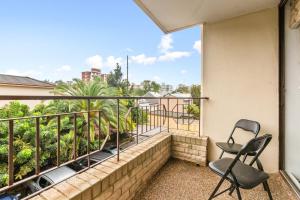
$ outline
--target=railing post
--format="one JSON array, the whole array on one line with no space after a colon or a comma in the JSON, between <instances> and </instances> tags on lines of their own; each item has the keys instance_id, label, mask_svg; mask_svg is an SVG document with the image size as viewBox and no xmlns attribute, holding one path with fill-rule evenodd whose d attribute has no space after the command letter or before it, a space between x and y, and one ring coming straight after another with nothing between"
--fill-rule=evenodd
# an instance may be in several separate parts
<instances>
[{"instance_id":1,"label":"railing post","mask_svg":"<svg viewBox=\"0 0 300 200\"><path fill-rule=\"evenodd\" d=\"M187 108L187 112L188 116L187 114L188 118L188 131L190 131L190 114L189 110L190 104L190 99L188 102Z\"/></svg>"},{"instance_id":2,"label":"railing post","mask_svg":"<svg viewBox=\"0 0 300 200\"><path fill-rule=\"evenodd\" d=\"M61 165L60 164L60 132L61 128L60 124L61 120L60 119L60 115L58 115L57 118L57 166Z\"/></svg>"},{"instance_id":3,"label":"railing post","mask_svg":"<svg viewBox=\"0 0 300 200\"><path fill-rule=\"evenodd\" d=\"M99 109L98 116L98 147L99 145L98 149L100 150L101 146L101 137L100 139L101 131L101 112Z\"/></svg>"},{"instance_id":4,"label":"railing post","mask_svg":"<svg viewBox=\"0 0 300 200\"><path fill-rule=\"evenodd\" d=\"M199 138L201 135L201 129L200 131L201 125L201 111L202 113L201 106L201 100L199 97L199 131L198 129L199 133Z\"/></svg>"},{"instance_id":5,"label":"railing post","mask_svg":"<svg viewBox=\"0 0 300 200\"><path fill-rule=\"evenodd\" d=\"M160 133L162 130L162 117L161 119L162 115L161 108L162 110L161 101L161 97L159 101L160 103L159 102L160 106L159 104L160 108Z\"/></svg>"},{"instance_id":6,"label":"railing post","mask_svg":"<svg viewBox=\"0 0 300 200\"><path fill-rule=\"evenodd\" d=\"M87 139L87 150L88 158L87 156L88 160L88 167L90 167L90 99L88 99L87 102L87 122L88 120L87 125L88 132Z\"/></svg>"},{"instance_id":7,"label":"railing post","mask_svg":"<svg viewBox=\"0 0 300 200\"><path fill-rule=\"evenodd\" d=\"M9 127L8 144L8 174L9 178L8 183L9 186L13 184L14 180L14 171L13 154L14 153L13 146L13 139L14 135L13 131L14 127L14 123L13 120L9 120Z\"/></svg>"},{"instance_id":8,"label":"railing post","mask_svg":"<svg viewBox=\"0 0 300 200\"><path fill-rule=\"evenodd\" d=\"M35 158L36 162L35 173L37 176L40 172L40 119L38 116L36 119L36 128L35 143L36 147Z\"/></svg>"},{"instance_id":9,"label":"railing post","mask_svg":"<svg viewBox=\"0 0 300 200\"><path fill-rule=\"evenodd\" d=\"M156 115L157 113L156 120L156 125L159 126L159 119L158 115L159 105L157 105L156 108Z\"/></svg>"},{"instance_id":10,"label":"railing post","mask_svg":"<svg viewBox=\"0 0 300 200\"><path fill-rule=\"evenodd\" d=\"M178 106L179 108L178 101L178 97L177 99L177 131L178 129L178 125L179 119L179 115L178 110L179 112Z\"/></svg>"},{"instance_id":11,"label":"railing post","mask_svg":"<svg viewBox=\"0 0 300 200\"><path fill-rule=\"evenodd\" d=\"M153 107L154 109L153 113L153 117L154 121L153 119L154 125L154 130L156 126L156 120L155 115L156 111L156 107L155 103Z\"/></svg>"},{"instance_id":12,"label":"railing post","mask_svg":"<svg viewBox=\"0 0 300 200\"><path fill-rule=\"evenodd\" d=\"M170 117L169 104L169 97L167 103L167 109L168 107L167 111L168 117L168 133L169 131L169 121Z\"/></svg>"},{"instance_id":13,"label":"railing post","mask_svg":"<svg viewBox=\"0 0 300 200\"><path fill-rule=\"evenodd\" d=\"M141 134L143 134L144 124L143 125L144 121L143 115L144 116L143 114L144 108L142 105L141 109L142 107L142 114L141 112L142 117L141 120L142 120L141 124L142 124L141 130Z\"/></svg>"},{"instance_id":14,"label":"railing post","mask_svg":"<svg viewBox=\"0 0 300 200\"><path fill-rule=\"evenodd\" d=\"M117 99L117 161L119 161L120 148L119 133L120 120L120 116L118 115L120 115L119 104L119 99Z\"/></svg>"},{"instance_id":15,"label":"railing post","mask_svg":"<svg viewBox=\"0 0 300 200\"><path fill-rule=\"evenodd\" d=\"M139 123L139 108L137 105L136 110L136 141L138 145L138 141L139 129L138 130Z\"/></svg>"},{"instance_id":16,"label":"railing post","mask_svg":"<svg viewBox=\"0 0 300 200\"><path fill-rule=\"evenodd\" d=\"M146 132L148 132L148 106L146 106Z\"/></svg>"},{"instance_id":17,"label":"railing post","mask_svg":"<svg viewBox=\"0 0 300 200\"><path fill-rule=\"evenodd\" d=\"M150 104L149 109L150 123L150 131L152 128L152 119L151 114L152 108L151 110L151 105Z\"/></svg>"},{"instance_id":18,"label":"railing post","mask_svg":"<svg viewBox=\"0 0 300 200\"><path fill-rule=\"evenodd\" d=\"M78 114L74 113L73 123L74 129L74 139L73 144L74 146L73 145L74 157L74 161L77 157L77 115Z\"/></svg>"},{"instance_id":19,"label":"railing post","mask_svg":"<svg viewBox=\"0 0 300 200\"><path fill-rule=\"evenodd\" d=\"M185 121L185 114L184 110L185 112L184 104L182 104L183 117L182 118L183 127L184 127Z\"/></svg>"}]
</instances>

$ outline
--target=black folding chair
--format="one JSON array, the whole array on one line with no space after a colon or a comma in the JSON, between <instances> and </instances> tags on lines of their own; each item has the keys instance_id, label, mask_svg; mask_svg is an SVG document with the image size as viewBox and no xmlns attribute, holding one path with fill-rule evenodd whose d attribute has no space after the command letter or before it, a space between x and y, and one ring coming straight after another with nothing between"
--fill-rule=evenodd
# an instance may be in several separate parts
<instances>
[{"instance_id":1,"label":"black folding chair","mask_svg":"<svg viewBox=\"0 0 300 200\"><path fill-rule=\"evenodd\" d=\"M256 138L260 130L260 125L258 122L250 120L244 119L240 119L235 125L231 133L229 138L228 138L227 142L219 142L215 144L222 150L222 152L219 158L220 160L225 152L231 154L236 154L241 150L242 146L243 145L235 143L235 141L233 137L233 135L236 129L238 129L238 128L249 132L254 134L254 138ZM245 155L244 160L246 159L246 156Z\"/></svg>"},{"instance_id":2,"label":"black folding chair","mask_svg":"<svg viewBox=\"0 0 300 200\"><path fill-rule=\"evenodd\" d=\"M272 200L272 197L267 181L269 177L268 174L261 170L257 169L252 166L256 161L270 141L271 141L272 137L270 134L266 134L266 135L252 139L239 151L235 158L223 158L209 163L209 168L218 175L222 177L217 186L209 198L210 200L220 195L227 191L229 191L230 196L235 189L239 200L242 199L239 188L246 189L251 189L257 186L262 183L268 194L270 200ZM241 161L240 162L240 157L249 153L255 154L253 158L248 165ZM224 180L230 181L231 186L223 191L217 193Z\"/></svg>"}]
</instances>

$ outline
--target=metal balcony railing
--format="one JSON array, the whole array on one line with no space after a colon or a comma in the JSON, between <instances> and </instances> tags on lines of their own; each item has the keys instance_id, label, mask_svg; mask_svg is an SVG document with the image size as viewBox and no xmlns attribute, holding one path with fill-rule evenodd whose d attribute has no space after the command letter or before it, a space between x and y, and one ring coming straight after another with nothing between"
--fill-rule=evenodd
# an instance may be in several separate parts
<instances>
[{"instance_id":1,"label":"metal balcony railing","mask_svg":"<svg viewBox=\"0 0 300 200\"><path fill-rule=\"evenodd\" d=\"M121 151L135 144L137 144L158 133L165 131L169 132L172 129L183 129L190 130L192 126L197 126L200 135L200 111L198 116L192 113L189 106L194 102L198 102L199 108L202 100L208 100L208 97L195 98L155 97L118 97L72 96L0 96L0 101L14 101L16 100L24 102L28 100L45 101L55 100L68 101L82 101L86 102L86 110L73 112L19 117L0 119L0 123L4 123L7 128L7 133L0 132L0 139L5 133L8 137L7 146L8 151L6 159L0 158L2 163L7 165L8 179L7 185L0 189L0 193L10 190L31 180L35 179L44 174L63 166L79 161L86 160L86 167L76 172L79 173L113 156L119 160ZM34 171L30 173L20 180L16 180L15 173L15 165L14 161L16 154L14 146L15 140L15 127L17 122L22 120L34 120L35 128L34 141L35 145L34 158ZM56 159L55 163L49 166L41 166L41 156L42 152L41 135L41 123L46 120L52 120L56 121L55 125L56 135ZM61 139L64 135L62 121L67 116L72 122L72 129L74 132L72 140L72 152L74 152L72 159L68 160L62 159L61 154L62 146ZM115 102L116 112L111 114L116 116L116 125L112 126L110 121L102 125L103 118L101 109L91 109L91 103L98 101L107 101L109 100ZM115 144L115 154L95 162L93 155L103 150L105 142L109 140L114 134L115 139L110 141ZM86 140L86 148L83 152L79 152L78 144L79 140L79 127L78 120L86 117L84 121L85 132L84 136ZM122 131L128 134L130 138L128 142L123 144L120 139L120 120L125 121L125 129L123 126ZM120 101L133 101L133 106L129 107L126 113L120 113ZM101 138L103 126L107 126L108 135L105 139ZM98 137L91 142L91 131L97 132ZM96 126L91 130L91 120L97 121ZM49 185L38 192L40 192L50 187Z\"/></svg>"}]
</instances>

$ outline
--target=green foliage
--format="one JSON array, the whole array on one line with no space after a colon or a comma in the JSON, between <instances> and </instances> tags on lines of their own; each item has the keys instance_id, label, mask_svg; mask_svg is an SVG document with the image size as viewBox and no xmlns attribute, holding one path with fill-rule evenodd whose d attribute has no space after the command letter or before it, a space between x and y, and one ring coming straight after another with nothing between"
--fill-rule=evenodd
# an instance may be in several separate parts
<instances>
[{"instance_id":1,"label":"green foliage","mask_svg":"<svg viewBox=\"0 0 300 200\"><path fill-rule=\"evenodd\" d=\"M48 115L43 117L40 117L40 165L43 170L52 167L56 165L57 135L57 117L49 115L53 114L86 111L88 110L87 100L53 100L46 103L37 104L31 111L28 106L16 101L11 102L0 109L0 115L2 119L14 117L35 116ZM22 119L14 120L14 153L13 157L14 165L15 180L18 180L34 173L35 167L35 159L36 147L35 143L36 127L36 122L34 118ZM110 137L110 132L108 126L110 123L110 129L116 130L117 124L117 100L90 100L90 110L97 110L97 112L90 112L90 125L91 151L98 149L99 145L98 140L99 136L101 141L106 141L105 138ZM62 162L73 159L75 155L79 156L85 154L87 150L87 119L88 117L86 113L77 115L77 138L76 145L77 152L74 152L74 137L73 116L67 115L62 115L60 119L61 126L60 133L60 148L61 154L59 159ZM55 91L56 94L61 95L84 96L116 96L121 94L120 90L110 87L99 79L95 79L94 81L88 82L77 80L68 83L60 82ZM7 171L8 133L8 122L0 122L0 187L7 185L8 178ZM133 102L125 100L120 100L120 134L129 129L132 130L134 126L130 119L124 117ZM99 134L99 121L98 110L101 113L101 129Z\"/></svg>"},{"instance_id":2,"label":"green foliage","mask_svg":"<svg viewBox=\"0 0 300 200\"><path fill-rule=\"evenodd\" d=\"M120 67L119 63L116 63L116 68L108 75L107 82L110 87L118 87L116 88L122 87L122 82L123 74L121 70L121 65Z\"/></svg>"},{"instance_id":3,"label":"green foliage","mask_svg":"<svg viewBox=\"0 0 300 200\"><path fill-rule=\"evenodd\" d=\"M159 92L161 87L160 84L156 83L155 81L145 80L142 82L144 93L145 94L150 91L155 92Z\"/></svg>"},{"instance_id":4,"label":"green foliage","mask_svg":"<svg viewBox=\"0 0 300 200\"><path fill-rule=\"evenodd\" d=\"M191 88L191 95L193 98L197 98L201 97L201 86L199 85L192 85ZM200 105L200 104L199 100L194 100L194 102L192 102L198 106Z\"/></svg>"},{"instance_id":5,"label":"green foliage","mask_svg":"<svg viewBox=\"0 0 300 200\"><path fill-rule=\"evenodd\" d=\"M199 107L195 104L190 104L192 105L188 105L188 113L191 114L192 114L195 119L199 119L200 115L200 111Z\"/></svg>"},{"instance_id":6,"label":"green foliage","mask_svg":"<svg viewBox=\"0 0 300 200\"><path fill-rule=\"evenodd\" d=\"M180 84L177 88L175 92L182 93L190 93L190 88L187 86L183 84Z\"/></svg>"}]
</instances>

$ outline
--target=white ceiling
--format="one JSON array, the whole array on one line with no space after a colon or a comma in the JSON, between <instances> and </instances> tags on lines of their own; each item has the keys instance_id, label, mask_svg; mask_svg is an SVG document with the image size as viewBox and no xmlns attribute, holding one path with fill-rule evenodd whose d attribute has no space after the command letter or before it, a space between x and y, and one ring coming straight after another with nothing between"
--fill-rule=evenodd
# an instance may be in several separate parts
<instances>
[{"instance_id":1,"label":"white ceiling","mask_svg":"<svg viewBox=\"0 0 300 200\"><path fill-rule=\"evenodd\" d=\"M171 32L188 27L198 24L215 22L243 15L265 9L274 7L279 4L280 0L134 0L152 20L166 33Z\"/></svg>"}]
</instances>

